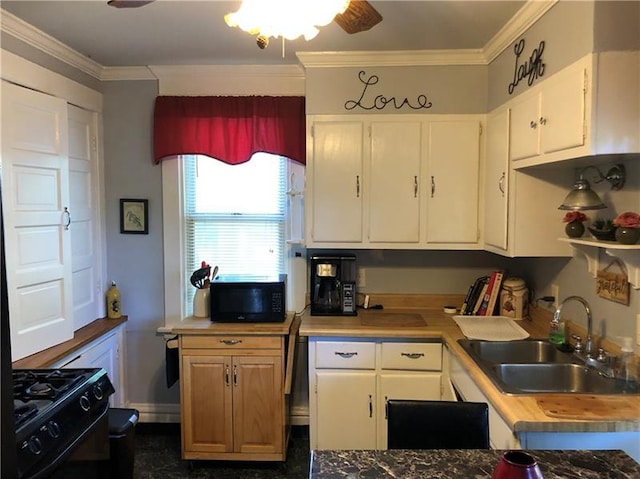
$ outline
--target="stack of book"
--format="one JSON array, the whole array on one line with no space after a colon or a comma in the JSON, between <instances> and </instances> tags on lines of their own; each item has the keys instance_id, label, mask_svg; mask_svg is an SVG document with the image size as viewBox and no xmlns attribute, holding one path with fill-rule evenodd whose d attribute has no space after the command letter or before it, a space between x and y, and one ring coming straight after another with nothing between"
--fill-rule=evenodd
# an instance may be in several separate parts
<instances>
[{"instance_id":1,"label":"stack of book","mask_svg":"<svg viewBox=\"0 0 640 479\"><path fill-rule=\"evenodd\" d=\"M493 316L498 303L497 299L500 291L504 275L504 271L496 270L489 275L481 276L470 286L460 311L462 315Z\"/></svg>"}]
</instances>

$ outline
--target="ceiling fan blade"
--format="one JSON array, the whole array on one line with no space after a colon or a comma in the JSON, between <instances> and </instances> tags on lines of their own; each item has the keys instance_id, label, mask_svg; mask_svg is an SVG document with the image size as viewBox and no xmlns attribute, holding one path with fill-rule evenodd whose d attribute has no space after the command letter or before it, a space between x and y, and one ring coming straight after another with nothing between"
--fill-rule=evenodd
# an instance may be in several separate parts
<instances>
[{"instance_id":1,"label":"ceiling fan blade","mask_svg":"<svg viewBox=\"0 0 640 479\"><path fill-rule=\"evenodd\" d=\"M336 15L335 22L344 30L350 34L357 33L368 30L382 21L383 18L377 10L366 0L351 0L346 10L341 14Z\"/></svg>"},{"instance_id":2,"label":"ceiling fan blade","mask_svg":"<svg viewBox=\"0 0 640 479\"><path fill-rule=\"evenodd\" d=\"M106 3L110 6L118 8L135 8L140 7L153 2L154 0L147 1L137 0L110 0Z\"/></svg>"}]
</instances>

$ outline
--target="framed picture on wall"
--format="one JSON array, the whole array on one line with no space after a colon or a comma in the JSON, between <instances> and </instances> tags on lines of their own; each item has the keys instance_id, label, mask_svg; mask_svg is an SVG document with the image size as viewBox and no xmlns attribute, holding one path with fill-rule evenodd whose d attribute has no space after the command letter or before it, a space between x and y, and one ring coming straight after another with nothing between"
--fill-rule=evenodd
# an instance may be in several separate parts
<instances>
[{"instance_id":1,"label":"framed picture on wall","mask_svg":"<svg viewBox=\"0 0 640 479\"><path fill-rule=\"evenodd\" d=\"M120 199L120 232L123 234L148 234L148 199Z\"/></svg>"}]
</instances>

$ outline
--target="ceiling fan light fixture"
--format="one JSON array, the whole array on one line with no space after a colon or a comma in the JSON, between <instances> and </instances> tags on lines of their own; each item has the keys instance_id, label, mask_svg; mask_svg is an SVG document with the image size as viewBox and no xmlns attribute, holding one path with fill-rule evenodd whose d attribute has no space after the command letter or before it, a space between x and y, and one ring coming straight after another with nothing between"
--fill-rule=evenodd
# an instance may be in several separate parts
<instances>
[{"instance_id":1,"label":"ceiling fan light fixture","mask_svg":"<svg viewBox=\"0 0 640 479\"><path fill-rule=\"evenodd\" d=\"M307 41L316 37L319 32L318 27L326 25L334 19L337 14L344 12L349 5L349 0L243 0L239 9L226 15L224 19L226 24L231 27L237 27L253 35L259 34L265 37L281 37L287 40L294 40L302 35Z\"/></svg>"}]
</instances>

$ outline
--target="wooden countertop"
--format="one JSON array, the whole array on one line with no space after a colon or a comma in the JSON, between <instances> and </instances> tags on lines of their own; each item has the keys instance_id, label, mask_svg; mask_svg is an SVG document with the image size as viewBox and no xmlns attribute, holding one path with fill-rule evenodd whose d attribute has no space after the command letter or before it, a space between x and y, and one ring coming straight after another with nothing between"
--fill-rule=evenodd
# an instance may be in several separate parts
<instances>
[{"instance_id":1,"label":"wooden countertop","mask_svg":"<svg viewBox=\"0 0 640 479\"><path fill-rule=\"evenodd\" d=\"M105 318L99 319L79 329L74 334L74 338L14 362L12 364L12 369L36 369L47 368L93 341L119 326L127 321L128 317L123 315L120 319L109 319Z\"/></svg>"},{"instance_id":2,"label":"wooden countertop","mask_svg":"<svg viewBox=\"0 0 640 479\"><path fill-rule=\"evenodd\" d=\"M262 323L223 323L213 322L207 318L189 318L176 325L172 326L169 331L162 331L167 334L188 335L228 335L232 334L241 335L255 335L280 336L289 334L294 317L294 313L289 313L283 322L277 323L268 322Z\"/></svg>"},{"instance_id":3,"label":"wooden countertop","mask_svg":"<svg viewBox=\"0 0 640 479\"><path fill-rule=\"evenodd\" d=\"M450 315L443 312L443 305L461 303L445 297L438 297L435 302L416 305L410 301L403 303L391 302L392 308L387 308L387 302L376 301L386 305L384 310L359 310L358 315L353 317L303 316L299 335L308 337L405 338L441 339L446 345L507 424L516 432L532 431L543 432L609 432L640 431L640 396L602 395L597 396L574 394L557 394L511 395L503 394L482 371L472 358L464 351L457 341L465 337ZM626 409L638 412L635 419L621 418L615 406L593 419L593 415L585 413L585 419L547 416L537 401L541 399L551 401L559 398L570 401L581 400L586 404L593 398L606 403L624 405ZM529 332L532 338L546 338L546 332L551 313L539 310L533 312L534 319L519 321L519 325ZM418 324L417 318L422 319L422 324Z\"/></svg>"}]
</instances>

